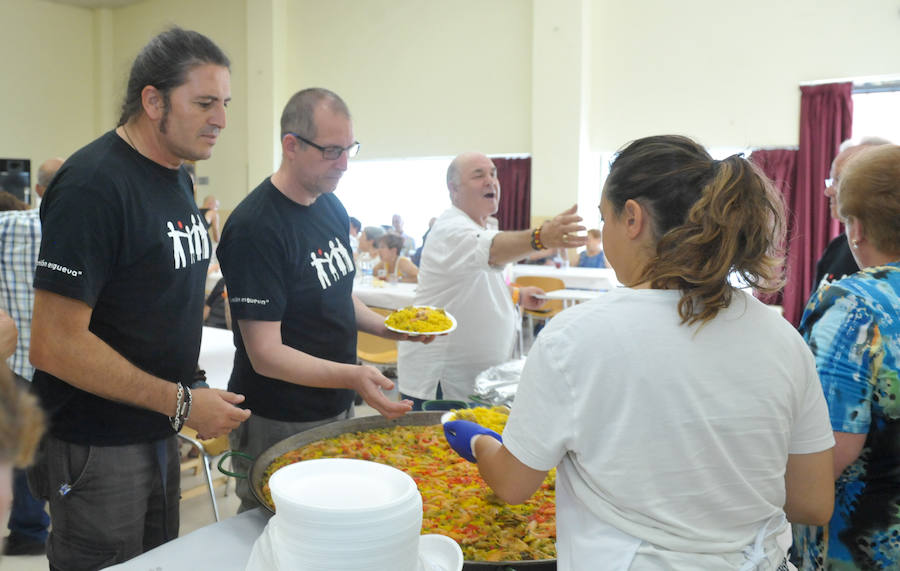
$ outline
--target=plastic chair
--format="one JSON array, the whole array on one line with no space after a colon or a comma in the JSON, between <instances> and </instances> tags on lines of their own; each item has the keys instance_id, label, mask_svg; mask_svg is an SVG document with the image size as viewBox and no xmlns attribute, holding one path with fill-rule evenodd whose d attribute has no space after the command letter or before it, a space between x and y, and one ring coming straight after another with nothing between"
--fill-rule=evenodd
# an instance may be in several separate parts
<instances>
[{"instance_id":1,"label":"plastic chair","mask_svg":"<svg viewBox=\"0 0 900 571\"><path fill-rule=\"evenodd\" d=\"M229 448L229 444L227 435L205 440L198 439L196 431L188 427L183 427L182 431L178 433L178 437L189 443L199 451L199 458L189 459L181 462L181 471L193 468L196 474L198 465L202 465L206 482L213 509L215 520L219 522L219 514L215 494L214 481L212 477L211 465L214 458L222 454ZM201 485L182 492L182 499L192 497L205 487ZM226 481L226 494L227 492L227 479Z\"/></svg>"},{"instance_id":2,"label":"plastic chair","mask_svg":"<svg viewBox=\"0 0 900 571\"><path fill-rule=\"evenodd\" d=\"M540 288L547 292L557 290L565 289L565 284L562 279L552 277L540 276L519 276L516 280L516 284L520 286L535 286ZM564 306L562 300L547 300L542 308L534 310L525 309L524 313L528 318L530 332L534 330L534 319L537 318L546 321L553 317L563 310Z\"/></svg>"},{"instance_id":3,"label":"plastic chair","mask_svg":"<svg viewBox=\"0 0 900 571\"><path fill-rule=\"evenodd\" d=\"M371 364L381 369L397 363L398 356L397 341L383 338L378 336L363 332L358 332L357 353L359 361L367 364ZM386 309L373 307L372 310L380 314L385 316L389 315L393 311Z\"/></svg>"}]
</instances>

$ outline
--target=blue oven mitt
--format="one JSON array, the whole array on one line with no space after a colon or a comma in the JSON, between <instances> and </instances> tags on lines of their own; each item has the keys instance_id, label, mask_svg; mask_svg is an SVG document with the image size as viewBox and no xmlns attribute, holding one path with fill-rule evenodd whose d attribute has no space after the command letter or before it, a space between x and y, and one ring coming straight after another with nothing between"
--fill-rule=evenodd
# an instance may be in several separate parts
<instances>
[{"instance_id":1,"label":"blue oven mitt","mask_svg":"<svg viewBox=\"0 0 900 571\"><path fill-rule=\"evenodd\" d=\"M494 431L473 422L462 420L445 422L443 426L446 439L452 448L462 457L470 462L476 463L472 445L474 438L479 435L490 435L502 443L502 437Z\"/></svg>"}]
</instances>

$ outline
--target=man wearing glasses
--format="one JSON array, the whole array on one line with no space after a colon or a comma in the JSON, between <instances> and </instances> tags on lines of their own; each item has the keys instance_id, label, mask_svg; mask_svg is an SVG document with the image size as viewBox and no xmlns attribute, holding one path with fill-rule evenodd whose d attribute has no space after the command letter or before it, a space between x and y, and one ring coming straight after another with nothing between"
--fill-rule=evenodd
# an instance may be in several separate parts
<instances>
[{"instance_id":1,"label":"man wearing glasses","mask_svg":"<svg viewBox=\"0 0 900 571\"><path fill-rule=\"evenodd\" d=\"M845 234L842 232L827 245L825 250L816 265L816 275L811 294L823 286L860 270L853 257ZM887 144L891 144L889 140L878 137L867 137L854 144L850 139L841 144L840 151L833 161L829 178L825 180L825 188L824 193L829 199L831 217L836 220L840 219L837 210L837 189L841 174L845 166L851 158L866 147Z\"/></svg>"},{"instance_id":2,"label":"man wearing glasses","mask_svg":"<svg viewBox=\"0 0 900 571\"><path fill-rule=\"evenodd\" d=\"M354 391L386 418L400 417L411 409L411 401L391 402L381 391L393 388L393 383L373 367L356 365L357 330L403 341L407 336L388 331L380 317L351 294L355 269L349 239L349 216L333 193L351 158L358 152L348 107L337 94L317 87L298 92L288 101L281 118L282 163L276 173L265 180L239 204L227 221L217 253L228 288L232 317L239 324L234 329L236 356L229 387L240 387L246 398L244 405L253 412L249 422L230 436L232 447L255 457L280 440L316 426L352 416ZM238 482L237 494L242 500L240 512L258 506L245 480ZM427 342L425 336L413 339Z\"/></svg>"}]
</instances>

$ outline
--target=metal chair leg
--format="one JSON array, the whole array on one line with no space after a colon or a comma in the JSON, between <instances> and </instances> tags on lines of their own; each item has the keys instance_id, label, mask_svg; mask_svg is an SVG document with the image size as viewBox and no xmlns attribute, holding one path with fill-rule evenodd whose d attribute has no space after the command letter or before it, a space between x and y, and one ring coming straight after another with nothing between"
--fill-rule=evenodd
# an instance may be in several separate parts
<instances>
[{"instance_id":1,"label":"metal chair leg","mask_svg":"<svg viewBox=\"0 0 900 571\"><path fill-rule=\"evenodd\" d=\"M212 458L206 454L205 450L201 449L201 453L203 457L203 465L213 509L214 515L216 522L220 520L215 494L215 490L211 473L210 465Z\"/></svg>"}]
</instances>

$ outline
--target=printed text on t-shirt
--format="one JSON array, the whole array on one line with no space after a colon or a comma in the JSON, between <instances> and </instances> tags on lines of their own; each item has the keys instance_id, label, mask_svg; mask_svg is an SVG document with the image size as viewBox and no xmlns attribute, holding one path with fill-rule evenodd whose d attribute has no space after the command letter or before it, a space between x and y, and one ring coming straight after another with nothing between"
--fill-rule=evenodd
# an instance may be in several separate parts
<instances>
[{"instance_id":1,"label":"printed text on t-shirt","mask_svg":"<svg viewBox=\"0 0 900 571\"><path fill-rule=\"evenodd\" d=\"M71 269L67 267L53 262L49 262L43 259L39 259L36 263L37 267L42 267L72 276L77 277L83 274L83 270L77 270Z\"/></svg>"}]
</instances>

